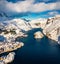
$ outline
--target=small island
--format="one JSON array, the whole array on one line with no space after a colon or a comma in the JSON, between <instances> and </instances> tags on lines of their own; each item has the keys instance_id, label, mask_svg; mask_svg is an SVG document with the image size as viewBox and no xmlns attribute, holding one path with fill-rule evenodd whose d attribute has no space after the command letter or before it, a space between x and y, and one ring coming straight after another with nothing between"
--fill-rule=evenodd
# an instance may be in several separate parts
<instances>
[{"instance_id":1,"label":"small island","mask_svg":"<svg viewBox=\"0 0 60 64\"><path fill-rule=\"evenodd\" d=\"M12 62L14 60L15 54L16 53L12 52L10 53L6 56L4 56L0 57L0 64L6 64Z\"/></svg>"},{"instance_id":2,"label":"small island","mask_svg":"<svg viewBox=\"0 0 60 64\"><path fill-rule=\"evenodd\" d=\"M36 39L40 39L44 37L44 35L39 31L38 31L34 33L34 38Z\"/></svg>"}]
</instances>

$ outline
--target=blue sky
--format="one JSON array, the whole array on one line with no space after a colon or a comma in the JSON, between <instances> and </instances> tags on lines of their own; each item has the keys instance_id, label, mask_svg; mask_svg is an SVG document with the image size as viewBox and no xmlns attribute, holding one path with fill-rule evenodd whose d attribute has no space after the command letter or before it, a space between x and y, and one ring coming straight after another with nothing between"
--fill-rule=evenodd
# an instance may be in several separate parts
<instances>
[{"instance_id":1,"label":"blue sky","mask_svg":"<svg viewBox=\"0 0 60 64\"><path fill-rule=\"evenodd\" d=\"M22 18L29 19L30 20L40 18L45 18L52 17L56 15L59 15L60 13L60 0L0 0L0 13L2 11L6 13L8 13L6 14L12 17L16 17L19 18L17 17Z\"/></svg>"}]
</instances>

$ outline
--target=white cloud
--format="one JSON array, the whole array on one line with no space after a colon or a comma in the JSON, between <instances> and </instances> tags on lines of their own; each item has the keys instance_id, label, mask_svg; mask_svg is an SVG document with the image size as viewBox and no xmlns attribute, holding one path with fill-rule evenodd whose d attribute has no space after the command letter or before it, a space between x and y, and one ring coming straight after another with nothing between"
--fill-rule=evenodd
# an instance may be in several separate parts
<instances>
[{"instance_id":1,"label":"white cloud","mask_svg":"<svg viewBox=\"0 0 60 64\"><path fill-rule=\"evenodd\" d=\"M21 12L27 12L28 11L30 6L31 6L32 2L26 1L21 1L23 2L19 2L12 4L14 3L10 3L6 5L7 8L12 11Z\"/></svg>"},{"instance_id":2,"label":"white cloud","mask_svg":"<svg viewBox=\"0 0 60 64\"><path fill-rule=\"evenodd\" d=\"M30 10L33 12L40 12L50 10L59 10L60 8L60 2L53 3L49 3L47 4L43 2L41 3L34 4Z\"/></svg>"},{"instance_id":3,"label":"white cloud","mask_svg":"<svg viewBox=\"0 0 60 64\"><path fill-rule=\"evenodd\" d=\"M60 2L51 3L47 3L43 2L33 4L34 2L34 0L31 0L19 1L15 3L9 2L5 0L1 0L0 3L0 9L1 11L12 12L18 12L16 13L25 12L41 12L49 10L60 10Z\"/></svg>"},{"instance_id":4,"label":"white cloud","mask_svg":"<svg viewBox=\"0 0 60 64\"><path fill-rule=\"evenodd\" d=\"M56 11L51 11L53 12L49 12L48 15L50 15L54 16L60 14Z\"/></svg>"}]
</instances>

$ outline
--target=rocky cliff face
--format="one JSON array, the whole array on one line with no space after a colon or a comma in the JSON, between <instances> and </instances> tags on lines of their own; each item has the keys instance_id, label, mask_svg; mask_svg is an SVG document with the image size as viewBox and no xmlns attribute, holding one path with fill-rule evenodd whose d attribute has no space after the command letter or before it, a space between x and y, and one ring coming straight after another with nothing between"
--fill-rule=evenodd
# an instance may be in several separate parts
<instances>
[{"instance_id":1,"label":"rocky cliff face","mask_svg":"<svg viewBox=\"0 0 60 64\"><path fill-rule=\"evenodd\" d=\"M40 19L36 19L29 22L32 28L40 28L44 29L45 25L46 25L47 19L41 18Z\"/></svg>"},{"instance_id":2,"label":"rocky cliff face","mask_svg":"<svg viewBox=\"0 0 60 64\"><path fill-rule=\"evenodd\" d=\"M59 32L60 31L59 27L60 28L60 16L58 17L57 15L56 17L53 18L51 18L47 20L46 27L44 29L43 32L47 37L53 40L58 41L58 36L60 35ZM58 29L59 29L59 30Z\"/></svg>"}]
</instances>

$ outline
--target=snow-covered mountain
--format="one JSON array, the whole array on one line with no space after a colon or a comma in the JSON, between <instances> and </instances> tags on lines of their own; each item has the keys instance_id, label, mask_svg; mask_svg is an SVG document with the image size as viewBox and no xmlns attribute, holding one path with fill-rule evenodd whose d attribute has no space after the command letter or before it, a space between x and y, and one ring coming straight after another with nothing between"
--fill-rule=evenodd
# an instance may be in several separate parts
<instances>
[{"instance_id":1,"label":"snow-covered mountain","mask_svg":"<svg viewBox=\"0 0 60 64\"><path fill-rule=\"evenodd\" d=\"M55 18L51 18L47 19L41 18L33 20L32 20L28 22L27 21L23 19L17 18L11 20L7 20L3 22L0 22L0 29L6 27L4 28L8 30L11 29L16 29L20 31L25 31L23 32L28 31L34 28L40 28L44 29L48 24L52 22L52 20L55 20L59 18L60 17L53 17ZM2 20L1 19L1 21L2 21Z\"/></svg>"},{"instance_id":2,"label":"snow-covered mountain","mask_svg":"<svg viewBox=\"0 0 60 64\"><path fill-rule=\"evenodd\" d=\"M23 19L17 18L11 20L7 20L3 22L0 22L0 29L6 29L8 31L15 29L17 33L22 32L22 33L20 34L25 33L30 30L36 28L42 28L43 30L43 34L45 29L46 32L46 28L49 28L50 30L50 27L53 28L51 27L55 21L59 21L60 19L60 17L52 17L54 18L45 19L41 18L33 20L32 20L28 22L27 21ZM56 23L57 25L57 22ZM54 23L54 25L55 25L55 24ZM53 25L53 27L54 27L54 26ZM48 29L47 30L48 32Z\"/></svg>"},{"instance_id":3,"label":"snow-covered mountain","mask_svg":"<svg viewBox=\"0 0 60 64\"><path fill-rule=\"evenodd\" d=\"M28 23L28 22L25 21L21 19L14 19L12 20L6 21L7 25L6 26L5 25L6 29L13 29L13 28L21 30L27 31L31 29Z\"/></svg>"},{"instance_id":4,"label":"snow-covered mountain","mask_svg":"<svg viewBox=\"0 0 60 64\"><path fill-rule=\"evenodd\" d=\"M55 41L59 41L59 45L60 43L60 38L59 40L60 36L60 16L56 16L52 18L50 18L48 19L45 27L43 31L44 34L49 38Z\"/></svg>"},{"instance_id":5,"label":"snow-covered mountain","mask_svg":"<svg viewBox=\"0 0 60 64\"><path fill-rule=\"evenodd\" d=\"M34 28L38 28L46 26L45 25L47 20L45 19L38 19L27 22L26 20L18 18L18 20L16 17L15 19L9 20L3 21L5 22L0 23L2 27L5 26L5 29L9 30L10 29L17 29L21 31L28 31Z\"/></svg>"}]
</instances>

